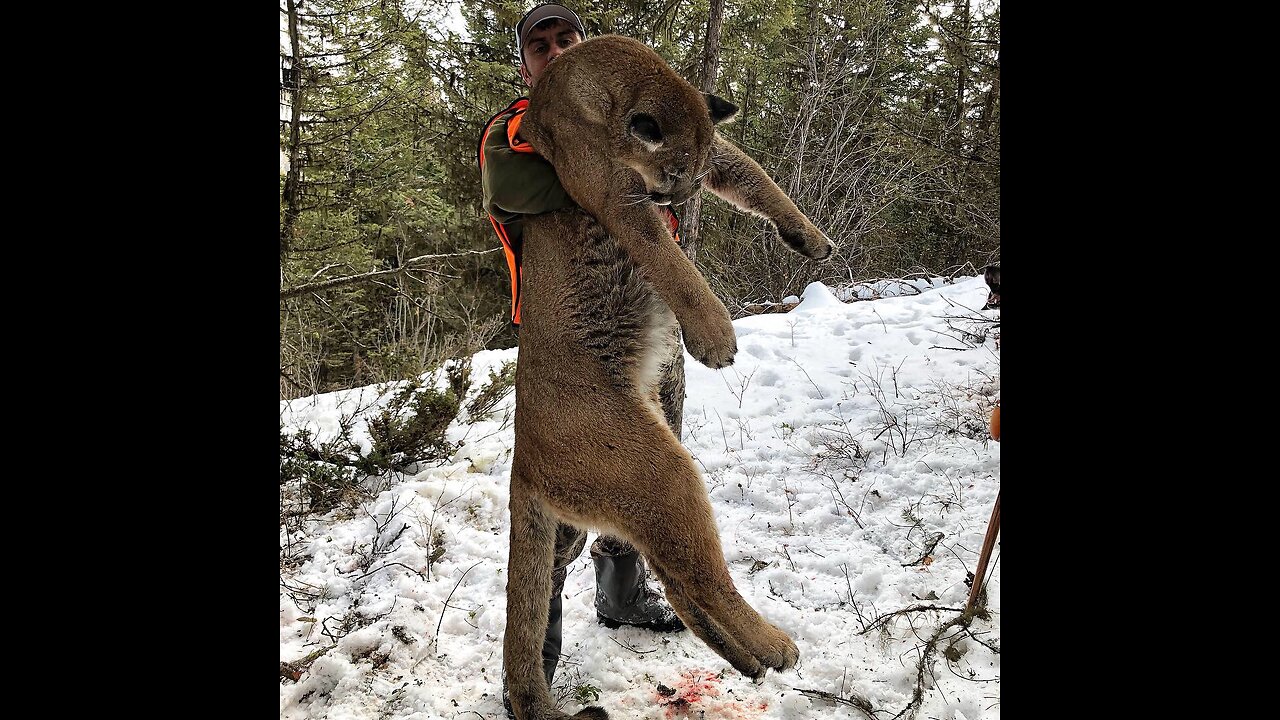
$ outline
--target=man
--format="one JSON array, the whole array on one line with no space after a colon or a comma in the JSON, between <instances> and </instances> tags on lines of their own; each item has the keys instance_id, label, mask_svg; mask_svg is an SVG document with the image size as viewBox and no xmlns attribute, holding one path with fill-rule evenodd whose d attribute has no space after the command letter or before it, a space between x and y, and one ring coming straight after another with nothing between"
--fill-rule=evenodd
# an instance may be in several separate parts
<instances>
[{"instance_id":1,"label":"man","mask_svg":"<svg viewBox=\"0 0 1280 720\"><path fill-rule=\"evenodd\" d=\"M520 265L524 217L575 205L558 180L554 168L519 136L518 128L529 100L520 98L490 120L481 136L479 154L484 204L505 251L512 281L512 322L520 324ZM645 565L637 549L620 539L601 535L590 547L596 576L595 604L599 621L609 627L627 624L660 632L683 631L684 625L662 598L647 587ZM559 4L542 4L527 12L515 28L521 79L532 89L549 63L586 36L583 24L573 11ZM553 679L561 647L562 591L568 565L579 556L586 542L586 533L563 523L558 527L548 629L543 648L544 671L549 686ZM669 423L678 436L684 396L682 354L664 383L663 403ZM673 213L668 214L673 233L679 227Z\"/></svg>"}]
</instances>

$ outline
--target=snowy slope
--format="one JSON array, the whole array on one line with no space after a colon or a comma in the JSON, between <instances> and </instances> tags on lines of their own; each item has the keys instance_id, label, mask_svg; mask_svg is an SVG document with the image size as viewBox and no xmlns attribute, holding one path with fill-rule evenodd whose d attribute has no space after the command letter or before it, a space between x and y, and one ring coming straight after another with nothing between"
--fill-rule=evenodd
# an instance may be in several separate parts
<instances>
[{"instance_id":1,"label":"snowy slope","mask_svg":"<svg viewBox=\"0 0 1280 720\"><path fill-rule=\"evenodd\" d=\"M865 697L881 717L892 717L912 700L922 644L957 610L908 613L863 633L879 616L917 605L962 609L1000 482L1000 445L986 438L986 420L999 393L998 310L980 311L988 290L978 277L919 284L923 292L845 304L820 283L809 286L796 310L735 320L739 349L734 367L715 372L686 357L688 384L683 439L705 474L729 567L741 594L763 615L793 636L802 654L796 669L768 675L759 686L740 676L688 631L666 636L626 627L611 631L595 623L593 573L587 552L571 567L565 588L563 655L553 689L572 713L583 700L604 706L616 718L865 718L854 706L817 696ZM281 718L503 718L500 689L507 542L506 483L511 464L513 395L508 395L488 421L451 426L450 438L464 443L450 463L382 484L362 513L336 511L309 523L304 534L280 534L298 560L281 570L280 660L294 662L331 645L297 681L281 680ZM926 668L920 718L999 718L1000 565L998 544L987 582L989 619L950 629ZM374 387L281 403L285 428L333 433L343 412L378 398ZM471 375L478 381L517 353L514 349L476 354ZM359 570L360 559L379 552L368 573ZM436 544L445 550L435 562L428 558ZM659 695L659 683L678 692Z\"/></svg>"}]
</instances>

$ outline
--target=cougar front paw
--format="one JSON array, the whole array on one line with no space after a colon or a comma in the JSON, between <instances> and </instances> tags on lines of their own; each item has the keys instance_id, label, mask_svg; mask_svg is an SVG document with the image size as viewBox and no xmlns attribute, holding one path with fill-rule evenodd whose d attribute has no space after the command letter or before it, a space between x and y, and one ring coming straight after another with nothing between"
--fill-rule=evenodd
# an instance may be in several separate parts
<instances>
[{"instance_id":1,"label":"cougar front paw","mask_svg":"<svg viewBox=\"0 0 1280 720\"><path fill-rule=\"evenodd\" d=\"M827 259L833 251L833 247L830 241L823 233L810 223L806 221L779 225L777 227L781 239L793 250L812 259L821 261Z\"/></svg>"},{"instance_id":2,"label":"cougar front paw","mask_svg":"<svg viewBox=\"0 0 1280 720\"><path fill-rule=\"evenodd\" d=\"M737 352L736 335L727 311L717 300L719 306L716 312L686 320L682 325L686 349L692 357L702 364L713 369L719 369L731 365Z\"/></svg>"}]
</instances>

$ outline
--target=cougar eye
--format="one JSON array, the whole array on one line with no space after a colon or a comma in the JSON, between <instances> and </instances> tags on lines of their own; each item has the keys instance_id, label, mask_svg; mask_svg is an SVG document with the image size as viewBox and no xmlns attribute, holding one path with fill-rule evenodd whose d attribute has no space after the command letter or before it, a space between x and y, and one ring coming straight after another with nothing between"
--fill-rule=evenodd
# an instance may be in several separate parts
<instances>
[{"instance_id":1,"label":"cougar eye","mask_svg":"<svg viewBox=\"0 0 1280 720\"><path fill-rule=\"evenodd\" d=\"M660 144L663 140L663 136L657 122L652 116L642 113L637 113L632 118L630 122L630 132L644 143L653 145Z\"/></svg>"}]
</instances>

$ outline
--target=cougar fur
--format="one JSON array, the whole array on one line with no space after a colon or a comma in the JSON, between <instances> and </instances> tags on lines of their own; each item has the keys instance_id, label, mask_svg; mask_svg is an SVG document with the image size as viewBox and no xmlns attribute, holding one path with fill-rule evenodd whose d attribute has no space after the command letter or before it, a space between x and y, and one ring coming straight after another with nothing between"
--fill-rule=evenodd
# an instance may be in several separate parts
<instances>
[{"instance_id":1,"label":"cougar fur","mask_svg":"<svg viewBox=\"0 0 1280 720\"><path fill-rule=\"evenodd\" d=\"M744 675L760 681L768 668L787 670L798 660L794 641L750 607L735 588L725 561L709 497L691 456L665 420L659 395L661 375L680 355L680 330L690 355L711 369L731 365L738 346L728 311L675 241L654 204L682 203L704 187L739 208L770 220L790 249L820 261L831 253L830 242L751 158L716 133L714 126L737 113L735 105L695 89L642 42L607 34L574 45L549 65L534 90L519 133L554 166L567 192L579 206L526 219L522 267L522 318L516 376L515 447L510 486L510 531L504 669L511 704L518 720L609 717L603 709L591 706L570 717L556 708L545 679L540 651L547 628L555 536L559 521L621 537L638 547L665 588L668 601L693 633Z\"/></svg>"}]
</instances>

